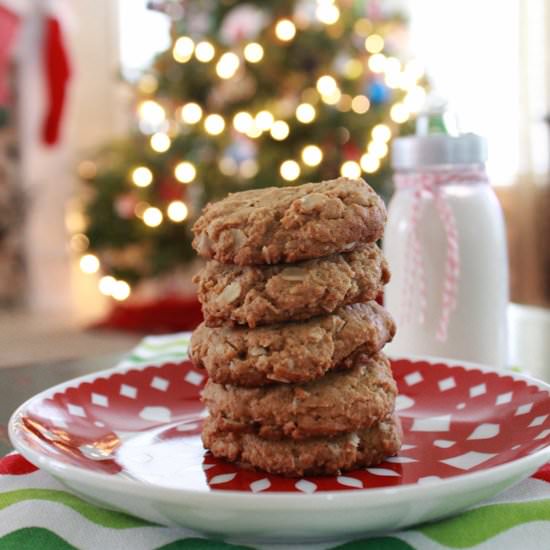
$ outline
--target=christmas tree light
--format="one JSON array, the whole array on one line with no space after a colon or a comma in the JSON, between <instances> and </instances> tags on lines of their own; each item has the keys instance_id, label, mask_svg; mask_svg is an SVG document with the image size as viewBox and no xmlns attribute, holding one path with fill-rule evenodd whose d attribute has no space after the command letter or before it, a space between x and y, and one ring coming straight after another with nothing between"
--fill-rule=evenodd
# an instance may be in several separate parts
<instances>
[{"instance_id":1,"label":"christmas tree light","mask_svg":"<svg viewBox=\"0 0 550 550\"><path fill-rule=\"evenodd\" d=\"M319 165L323 158L323 154L320 148L314 145L309 145L303 148L301 155L303 162L307 165L312 167Z\"/></svg>"},{"instance_id":2,"label":"christmas tree light","mask_svg":"<svg viewBox=\"0 0 550 550\"><path fill-rule=\"evenodd\" d=\"M204 123L204 127L207 133L214 135L218 135L222 133L225 127L225 122L222 116L218 114L210 114L205 118Z\"/></svg>"},{"instance_id":3,"label":"christmas tree light","mask_svg":"<svg viewBox=\"0 0 550 550\"><path fill-rule=\"evenodd\" d=\"M368 66L371 71L375 73L382 73L384 70L386 62L386 57L382 53L378 53L371 56L368 61Z\"/></svg>"},{"instance_id":4,"label":"christmas tree light","mask_svg":"<svg viewBox=\"0 0 550 550\"><path fill-rule=\"evenodd\" d=\"M128 283L122 280L117 280L114 284L111 292L111 296L118 301L124 301L129 297L131 292L131 288Z\"/></svg>"},{"instance_id":5,"label":"christmas tree light","mask_svg":"<svg viewBox=\"0 0 550 550\"><path fill-rule=\"evenodd\" d=\"M96 255L90 254L86 254L80 258L80 263L79 261L80 268L84 273L91 274L95 273L99 270L100 266L99 260Z\"/></svg>"},{"instance_id":6,"label":"christmas tree light","mask_svg":"<svg viewBox=\"0 0 550 550\"><path fill-rule=\"evenodd\" d=\"M293 160L286 160L281 164L280 169L280 173L283 178L288 181L292 181L296 180L299 176L301 171L299 164Z\"/></svg>"},{"instance_id":7,"label":"christmas tree light","mask_svg":"<svg viewBox=\"0 0 550 550\"><path fill-rule=\"evenodd\" d=\"M200 62L207 63L213 59L215 55L215 48L210 42L206 41L201 41L196 45L195 50L195 56Z\"/></svg>"},{"instance_id":8,"label":"christmas tree light","mask_svg":"<svg viewBox=\"0 0 550 550\"><path fill-rule=\"evenodd\" d=\"M174 172L175 177L179 182L184 183L190 183L195 179L196 175L196 169L194 165L190 162L186 161L182 161L176 165Z\"/></svg>"},{"instance_id":9,"label":"christmas tree light","mask_svg":"<svg viewBox=\"0 0 550 550\"><path fill-rule=\"evenodd\" d=\"M173 50L173 56L175 60L179 63L184 63L188 62L191 58L193 54L194 48L194 43L192 39L186 36L184 36L177 39L174 45Z\"/></svg>"},{"instance_id":10,"label":"christmas tree light","mask_svg":"<svg viewBox=\"0 0 550 550\"><path fill-rule=\"evenodd\" d=\"M316 86L317 89L321 95L330 95L335 92L338 88L336 80L332 76L328 75L325 75L320 77L317 81Z\"/></svg>"},{"instance_id":11,"label":"christmas tree light","mask_svg":"<svg viewBox=\"0 0 550 550\"><path fill-rule=\"evenodd\" d=\"M239 168L239 172L242 177L246 178L250 178L254 177L257 173L259 168L258 163L253 159L246 159L240 164Z\"/></svg>"},{"instance_id":12,"label":"christmas tree light","mask_svg":"<svg viewBox=\"0 0 550 550\"><path fill-rule=\"evenodd\" d=\"M254 119L250 113L243 111L239 111L233 118L233 125L236 130L242 133L247 133L251 128L254 124Z\"/></svg>"},{"instance_id":13,"label":"christmas tree light","mask_svg":"<svg viewBox=\"0 0 550 550\"><path fill-rule=\"evenodd\" d=\"M311 123L315 119L316 111L312 104L306 103L301 103L296 109L296 118L301 122L305 124Z\"/></svg>"},{"instance_id":14,"label":"christmas tree light","mask_svg":"<svg viewBox=\"0 0 550 550\"><path fill-rule=\"evenodd\" d=\"M391 130L386 124L378 124L372 128L371 134L374 140L381 141L386 143L390 140L392 135Z\"/></svg>"},{"instance_id":15,"label":"christmas tree light","mask_svg":"<svg viewBox=\"0 0 550 550\"><path fill-rule=\"evenodd\" d=\"M239 168L236 162L233 158L229 157L222 157L219 162L218 166L220 171L223 175L231 177L237 174Z\"/></svg>"},{"instance_id":16,"label":"christmas tree light","mask_svg":"<svg viewBox=\"0 0 550 550\"><path fill-rule=\"evenodd\" d=\"M140 116L144 121L153 126L158 126L163 123L166 117L166 113L163 107L156 102L152 100L146 100L140 104L138 111Z\"/></svg>"},{"instance_id":17,"label":"christmas tree light","mask_svg":"<svg viewBox=\"0 0 550 550\"><path fill-rule=\"evenodd\" d=\"M342 96L341 92L339 88L335 88L335 89L331 91L331 93L324 95L321 96L322 101L328 105L335 105L340 101Z\"/></svg>"},{"instance_id":18,"label":"christmas tree light","mask_svg":"<svg viewBox=\"0 0 550 550\"><path fill-rule=\"evenodd\" d=\"M189 102L182 107L181 112L181 117L182 121L188 124L194 124L198 123L201 119L203 114L202 108L198 104L193 102Z\"/></svg>"},{"instance_id":19,"label":"christmas tree light","mask_svg":"<svg viewBox=\"0 0 550 550\"><path fill-rule=\"evenodd\" d=\"M365 48L369 53L374 54L380 53L384 47L384 39L380 35L376 34L372 34L365 39Z\"/></svg>"},{"instance_id":20,"label":"christmas tree light","mask_svg":"<svg viewBox=\"0 0 550 550\"><path fill-rule=\"evenodd\" d=\"M351 107L354 112L358 114L363 114L367 112L370 107L370 102L367 97L361 94L356 96L352 99Z\"/></svg>"},{"instance_id":21,"label":"christmas tree light","mask_svg":"<svg viewBox=\"0 0 550 550\"><path fill-rule=\"evenodd\" d=\"M334 4L326 2L318 4L316 11L316 16L319 21L327 25L331 25L337 22L340 16L340 11L338 7Z\"/></svg>"},{"instance_id":22,"label":"christmas tree light","mask_svg":"<svg viewBox=\"0 0 550 550\"><path fill-rule=\"evenodd\" d=\"M262 130L259 128L254 120L252 124L248 130L247 130L246 134L249 138L254 139L259 138L262 134Z\"/></svg>"},{"instance_id":23,"label":"christmas tree light","mask_svg":"<svg viewBox=\"0 0 550 550\"><path fill-rule=\"evenodd\" d=\"M374 173L379 169L380 165L380 161L376 157L368 153L366 153L361 156L360 163L361 168L367 173Z\"/></svg>"},{"instance_id":24,"label":"christmas tree light","mask_svg":"<svg viewBox=\"0 0 550 550\"><path fill-rule=\"evenodd\" d=\"M148 207L143 213L143 221L147 226L152 227L157 227L162 223L163 219L163 214L158 208L154 207Z\"/></svg>"},{"instance_id":25,"label":"christmas tree light","mask_svg":"<svg viewBox=\"0 0 550 550\"><path fill-rule=\"evenodd\" d=\"M169 219L175 222L182 222L187 218L188 214L188 209L185 203L181 201L177 200L173 201L168 205L167 212Z\"/></svg>"},{"instance_id":26,"label":"christmas tree light","mask_svg":"<svg viewBox=\"0 0 550 550\"><path fill-rule=\"evenodd\" d=\"M253 42L246 45L244 49L244 56L247 61L251 63L256 63L260 62L263 58L264 54L264 49L259 43Z\"/></svg>"},{"instance_id":27,"label":"christmas tree light","mask_svg":"<svg viewBox=\"0 0 550 550\"><path fill-rule=\"evenodd\" d=\"M386 156L388 152L388 148L387 144L381 141L372 141L368 146L368 152L374 156L380 159Z\"/></svg>"},{"instance_id":28,"label":"christmas tree light","mask_svg":"<svg viewBox=\"0 0 550 550\"><path fill-rule=\"evenodd\" d=\"M151 148L155 151L160 153L165 152L170 148L171 142L170 137L166 134L161 132L157 132L151 136L150 141Z\"/></svg>"},{"instance_id":29,"label":"christmas tree light","mask_svg":"<svg viewBox=\"0 0 550 550\"><path fill-rule=\"evenodd\" d=\"M111 276L103 276L100 280L98 286L101 293L106 296L112 296L114 289L116 285L116 279Z\"/></svg>"},{"instance_id":30,"label":"christmas tree light","mask_svg":"<svg viewBox=\"0 0 550 550\"><path fill-rule=\"evenodd\" d=\"M354 79L358 78L363 74L364 70L364 66L359 59L352 58L347 61L344 66L344 70L343 71L346 78L350 79Z\"/></svg>"},{"instance_id":31,"label":"christmas tree light","mask_svg":"<svg viewBox=\"0 0 550 550\"><path fill-rule=\"evenodd\" d=\"M361 173L361 167L357 162L353 161L347 161L342 164L340 172L343 177L352 178L356 178L360 177Z\"/></svg>"},{"instance_id":32,"label":"christmas tree light","mask_svg":"<svg viewBox=\"0 0 550 550\"><path fill-rule=\"evenodd\" d=\"M289 127L287 123L280 120L276 120L273 124L270 131L271 137L277 141L281 141L285 139L289 134Z\"/></svg>"},{"instance_id":33,"label":"christmas tree light","mask_svg":"<svg viewBox=\"0 0 550 550\"><path fill-rule=\"evenodd\" d=\"M143 166L135 168L132 172L131 177L134 184L138 187L147 187L152 183L153 179L153 175L150 169Z\"/></svg>"},{"instance_id":34,"label":"christmas tree light","mask_svg":"<svg viewBox=\"0 0 550 550\"><path fill-rule=\"evenodd\" d=\"M221 57L218 62L216 66L216 71L219 77L223 79L228 79L234 76L239 67L240 63L239 57L235 53L231 52L225 52Z\"/></svg>"},{"instance_id":35,"label":"christmas tree light","mask_svg":"<svg viewBox=\"0 0 550 550\"><path fill-rule=\"evenodd\" d=\"M295 37L296 33L296 28L293 22L288 19L282 19L276 24L275 31L276 36L279 40L284 41L290 41Z\"/></svg>"},{"instance_id":36,"label":"christmas tree light","mask_svg":"<svg viewBox=\"0 0 550 550\"><path fill-rule=\"evenodd\" d=\"M267 110L263 110L258 113L254 118L254 122L261 131L265 131L270 130L274 122L274 118L272 114Z\"/></svg>"}]
</instances>

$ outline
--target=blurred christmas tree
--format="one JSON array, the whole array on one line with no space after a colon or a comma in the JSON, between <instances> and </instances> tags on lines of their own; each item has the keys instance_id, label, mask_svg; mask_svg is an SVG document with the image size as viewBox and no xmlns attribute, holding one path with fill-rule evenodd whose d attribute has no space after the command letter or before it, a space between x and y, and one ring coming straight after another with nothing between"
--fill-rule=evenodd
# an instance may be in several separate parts
<instances>
[{"instance_id":1,"label":"blurred christmas tree","mask_svg":"<svg viewBox=\"0 0 550 550\"><path fill-rule=\"evenodd\" d=\"M382 14L379 3L353 0L288 0L272 2L227 0L181 1L155 1L151 7L165 11L172 19L172 49L158 56L150 70L143 74L137 86L136 130L126 142L111 147L93 163L83 162L80 171L91 190L86 212L88 225L80 247L90 247L80 264L85 272L101 268L105 275L99 289L119 299L125 299L134 283L172 271L194 257L190 247L192 222L206 201L222 197L229 192L258 187L288 185L333 178L340 174L352 177L363 175L383 195L388 181L388 144L392 137L409 131L414 113L421 107L426 94L421 66L413 60L403 63L395 56L403 48L405 24L401 17Z\"/></svg>"}]
</instances>

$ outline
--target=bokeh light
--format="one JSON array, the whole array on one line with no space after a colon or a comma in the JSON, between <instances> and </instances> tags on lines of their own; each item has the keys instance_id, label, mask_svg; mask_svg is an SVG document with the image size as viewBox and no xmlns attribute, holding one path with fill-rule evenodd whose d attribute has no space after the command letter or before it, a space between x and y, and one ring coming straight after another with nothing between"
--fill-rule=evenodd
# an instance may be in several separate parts
<instances>
[{"instance_id":1,"label":"bokeh light","mask_svg":"<svg viewBox=\"0 0 550 550\"><path fill-rule=\"evenodd\" d=\"M367 112L370 107L370 101L366 96L362 95L357 95L352 99L351 108L355 113L359 114L363 114Z\"/></svg>"},{"instance_id":2,"label":"bokeh light","mask_svg":"<svg viewBox=\"0 0 550 550\"><path fill-rule=\"evenodd\" d=\"M365 43L365 48L369 53L374 54L380 53L384 47L384 39L380 35L376 34L372 34L366 38Z\"/></svg>"},{"instance_id":3,"label":"bokeh light","mask_svg":"<svg viewBox=\"0 0 550 550\"><path fill-rule=\"evenodd\" d=\"M228 79L234 76L238 69L240 65L240 59L235 53L231 52L226 52L221 56L216 65L216 71L219 77L223 79Z\"/></svg>"},{"instance_id":4,"label":"bokeh light","mask_svg":"<svg viewBox=\"0 0 550 550\"><path fill-rule=\"evenodd\" d=\"M125 281L121 280L118 280L114 283L111 294L114 299L118 301L123 301L127 299L130 295L131 291L130 285Z\"/></svg>"},{"instance_id":5,"label":"bokeh light","mask_svg":"<svg viewBox=\"0 0 550 550\"><path fill-rule=\"evenodd\" d=\"M150 141L151 148L156 152L162 153L167 151L170 147L171 141L170 137L166 134L162 132L157 132L151 136Z\"/></svg>"},{"instance_id":6,"label":"bokeh light","mask_svg":"<svg viewBox=\"0 0 550 550\"><path fill-rule=\"evenodd\" d=\"M281 164L280 169L280 173L283 178L288 181L294 181L300 176L301 170L299 165L296 161L292 160L286 160Z\"/></svg>"},{"instance_id":7,"label":"bokeh light","mask_svg":"<svg viewBox=\"0 0 550 550\"><path fill-rule=\"evenodd\" d=\"M293 39L296 33L296 28L293 22L288 19L282 19L278 21L275 27L275 33L278 39L282 41L289 41Z\"/></svg>"},{"instance_id":8,"label":"bokeh light","mask_svg":"<svg viewBox=\"0 0 550 550\"><path fill-rule=\"evenodd\" d=\"M187 218L188 214L188 209L186 205L183 201L176 200L169 203L167 210L167 214L170 220L177 222L182 222Z\"/></svg>"},{"instance_id":9,"label":"bokeh light","mask_svg":"<svg viewBox=\"0 0 550 550\"><path fill-rule=\"evenodd\" d=\"M306 103L301 103L296 109L296 117L300 122L305 123L310 123L314 120L316 115L316 111L312 104Z\"/></svg>"},{"instance_id":10,"label":"bokeh light","mask_svg":"<svg viewBox=\"0 0 550 550\"><path fill-rule=\"evenodd\" d=\"M243 52L245 58L248 62L253 63L257 63L261 61L264 55L264 49L259 43L253 42L246 45Z\"/></svg>"},{"instance_id":11,"label":"bokeh light","mask_svg":"<svg viewBox=\"0 0 550 550\"><path fill-rule=\"evenodd\" d=\"M157 227L162 223L163 219L163 215L160 209L153 207L148 207L144 212L142 217L143 221L147 226L152 227Z\"/></svg>"},{"instance_id":12,"label":"bokeh light","mask_svg":"<svg viewBox=\"0 0 550 550\"><path fill-rule=\"evenodd\" d=\"M147 187L152 183L153 179L153 175L150 169L143 166L139 166L132 171L131 177L134 184L138 187Z\"/></svg>"},{"instance_id":13,"label":"bokeh light","mask_svg":"<svg viewBox=\"0 0 550 550\"><path fill-rule=\"evenodd\" d=\"M195 57L201 62L206 63L210 61L214 58L215 54L215 49L213 45L207 41L201 41L196 45L195 50Z\"/></svg>"},{"instance_id":14,"label":"bokeh light","mask_svg":"<svg viewBox=\"0 0 550 550\"><path fill-rule=\"evenodd\" d=\"M319 165L323 158L323 154L321 149L315 145L308 145L303 148L301 155L303 161L306 165L311 166L315 166Z\"/></svg>"},{"instance_id":15,"label":"bokeh light","mask_svg":"<svg viewBox=\"0 0 550 550\"><path fill-rule=\"evenodd\" d=\"M177 39L172 50L173 56L176 61L180 63L185 63L189 61L193 54L194 48L194 43L191 38L186 36L182 36Z\"/></svg>"},{"instance_id":16,"label":"bokeh light","mask_svg":"<svg viewBox=\"0 0 550 550\"><path fill-rule=\"evenodd\" d=\"M188 124L196 124L201 120L203 112L201 107L197 103L189 102L182 107L181 112L181 117L182 121Z\"/></svg>"},{"instance_id":17,"label":"bokeh light","mask_svg":"<svg viewBox=\"0 0 550 550\"><path fill-rule=\"evenodd\" d=\"M276 120L273 124L270 131L271 137L277 141L281 141L285 139L289 134L289 127L286 122L281 120Z\"/></svg>"},{"instance_id":18,"label":"bokeh light","mask_svg":"<svg viewBox=\"0 0 550 550\"><path fill-rule=\"evenodd\" d=\"M222 116L218 114L210 114L205 118L204 125L206 132L212 135L218 135L222 133L225 127L225 122Z\"/></svg>"},{"instance_id":19,"label":"bokeh light","mask_svg":"<svg viewBox=\"0 0 550 550\"><path fill-rule=\"evenodd\" d=\"M89 274L95 273L99 270L100 266L100 262L98 258L93 254L85 254L80 258L79 265L82 272Z\"/></svg>"},{"instance_id":20,"label":"bokeh light","mask_svg":"<svg viewBox=\"0 0 550 550\"><path fill-rule=\"evenodd\" d=\"M361 174L361 169L360 165L356 162L350 160L343 163L341 167L340 172L343 177L351 178L352 179L359 178Z\"/></svg>"},{"instance_id":21,"label":"bokeh light","mask_svg":"<svg viewBox=\"0 0 550 550\"><path fill-rule=\"evenodd\" d=\"M196 168L191 162L187 161L182 161L175 166L174 174L177 180L182 183L190 183L195 179L196 175Z\"/></svg>"},{"instance_id":22,"label":"bokeh light","mask_svg":"<svg viewBox=\"0 0 550 550\"><path fill-rule=\"evenodd\" d=\"M380 166L380 162L378 158L371 154L367 153L361 156L360 163L362 170L368 173L373 173L378 170Z\"/></svg>"}]
</instances>

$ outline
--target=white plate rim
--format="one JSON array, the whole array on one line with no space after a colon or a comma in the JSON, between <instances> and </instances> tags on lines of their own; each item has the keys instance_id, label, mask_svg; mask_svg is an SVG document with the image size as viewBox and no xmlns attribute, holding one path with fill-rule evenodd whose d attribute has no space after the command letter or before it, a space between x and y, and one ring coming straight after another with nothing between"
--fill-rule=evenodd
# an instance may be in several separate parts
<instances>
[{"instance_id":1,"label":"white plate rim","mask_svg":"<svg viewBox=\"0 0 550 550\"><path fill-rule=\"evenodd\" d=\"M61 463L52 458L43 455L26 445L19 433L19 420L24 410L35 400L40 400L71 387L115 373L161 366L177 361L150 362L139 366L131 365L118 366L75 378L51 387L30 398L18 407L11 417L8 426L9 437L15 449L33 464L62 480L98 487L107 484L110 491L140 496L146 499L181 502L182 497L192 498L196 503L212 503L212 499L234 505L256 507L258 497L266 504L284 509L289 507L299 509L305 506L323 506L335 503L353 505L359 500L384 498L385 502L411 500L425 495L427 491L448 496L466 485L471 486L482 480L487 484L513 478L535 470L550 459L550 444L530 455L487 469L423 483L413 483L391 487L366 488L347 491L325 491L309 494L302 494L286 491L267 493L253 493L231 490L222 490L206 492L194 489L186 489L157 486L131 479L104 474ZM389 356L393 360L424 361L434 364L442 363L452 368L461 367L467 370L476 370L527 382L550 394L550 384L525 374L460 360L431 356L412 355L395 357Z\"/></svg>"}]
</instances>

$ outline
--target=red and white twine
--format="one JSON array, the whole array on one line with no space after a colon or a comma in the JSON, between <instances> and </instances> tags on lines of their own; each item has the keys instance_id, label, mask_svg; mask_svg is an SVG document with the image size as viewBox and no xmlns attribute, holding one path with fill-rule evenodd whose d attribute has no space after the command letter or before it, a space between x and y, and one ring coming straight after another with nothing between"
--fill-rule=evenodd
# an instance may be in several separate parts
<instances>
[{"instance_id":1,"label":"red and white twine","mask_svg":"<svg viewBox=\"0 0 550 550\"><path fill-rule=\"evenodd\" d=\"M418 235L418 227L421 216L422 196L433 200L445 233L447 248L442 294L441 312L436 335L438 341L446 341L450 317L457 304L458 285L460 273L460 260L459 241L455 217L450 206L441 190L441 186L453 183L487 183L487 177L484 169L468 170L461 169L407 174L396 174L395 183L398 190L407 189L413 190L410 218L410 229L407 240L402 301L402 323L410 323L412 319L414 295L418 300L418 323L424 324L427 302L427 298L422 245Z\"/></svg>"}]
</instances>

